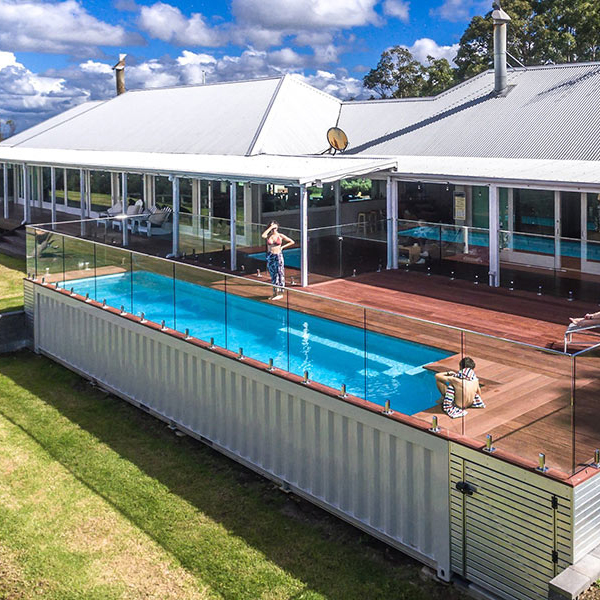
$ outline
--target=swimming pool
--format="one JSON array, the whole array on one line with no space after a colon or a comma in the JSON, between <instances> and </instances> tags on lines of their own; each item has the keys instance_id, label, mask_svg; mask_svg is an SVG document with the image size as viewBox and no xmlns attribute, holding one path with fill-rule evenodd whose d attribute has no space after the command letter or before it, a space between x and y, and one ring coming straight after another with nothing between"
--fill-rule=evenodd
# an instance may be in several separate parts
<instances>
[{"instance_id":1,"label":"swimming pool","mask_svg":"<svg viewBox=\"0 0 600 600\"><path fill-rule=\"evenodd\" d=\"M512 233L512 249L525 252L531 252L553 256L555 252L555 238L519 233ZM432 226L419 226L399 231L399 237L409 237L425 239L439 242L440 236L440 227ZM579 241L568 239L560 239L560 256L580 258L582 254L582 245ZM442 234L441 238L443 242L465 244L464 229L441 226ZM468 236L469 245L488 248L489 244L489 234L485 231L474 231L470 230ZM587 260L600 261L600 244L587 242ZM500 241L502 246L507 247L509 240L508 232L500 231Z\"/></svg>"},{"instance_id":2,"label":"swimming pool","mask_svg":"<svg viewBox=\"0 0 600 600\"><path fill-rule=\"evenodd\" d=\"M439 396L432 373L422 367L427 364L451 356L446 351L372 332L326 319L291 310L277 304L238 296L146 271L127 273L67 281L63 286L75 291L118 308L122 305L129 311L136 314L145 313L146 318L159 323L164 320L168 327L183 331L187 328L192 336L207 341L213 336L216 345L235 351L242 347L246 356L268 363L273 357L275 367L301 375L308 369L311 380L339 389L342 383L346 384L348 393L382 404L389 399L394 410L407 414L414 414L433 406ZM271 290L265 287L265 296Z\"/></svg>"},{"instance_id":3,"label":"swimming pool","mask_svg":"<svg viewBox=\"0 0 600 600\"><path fill-rule=\"evenodd\" d=\"M301 248L291 248L283 251L284 259L284 265L290 267L300 269L301 259ZM247 257L266 262L266 252L261 252L257 253L249 254Z\"/></svg>"}]
</instances>

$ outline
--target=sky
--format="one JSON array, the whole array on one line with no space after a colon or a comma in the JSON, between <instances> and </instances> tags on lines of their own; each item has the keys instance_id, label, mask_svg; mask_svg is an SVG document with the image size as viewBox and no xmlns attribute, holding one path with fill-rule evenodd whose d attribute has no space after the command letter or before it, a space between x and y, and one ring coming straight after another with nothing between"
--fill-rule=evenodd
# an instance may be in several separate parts
<instances>
[{"instance_id":1,"label":"sky","mask_svg":"<svg viewBox=\"0 0 600 600\"><path fill-rule=\"evenodd\" d=\"M126 85L128 89L150 88L215 82L271 76L292 73L308 83L342 99L367 97L371 94L362 88L362 78L377 62L385 49L398 44L408 47L418 60L425 62L428 55L453 59L461 36L473 15L489 12L492 0L212 0L139 3L135 0L54 0L0 0L0 127L6 127L6 120L12 119L20 131L82 102L109 98L115 95L113 66L121 53L127 54Z\"/></svg>"}]
</instances>

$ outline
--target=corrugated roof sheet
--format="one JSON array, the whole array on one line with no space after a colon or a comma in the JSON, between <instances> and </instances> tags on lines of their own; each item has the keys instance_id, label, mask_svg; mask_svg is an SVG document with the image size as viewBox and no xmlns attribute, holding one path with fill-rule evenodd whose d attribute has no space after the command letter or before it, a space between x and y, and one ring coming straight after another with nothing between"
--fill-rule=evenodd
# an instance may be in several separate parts
<instances>
[{"instance_id":1,"label":"corrugated roof sheet","mask_svg":"<svg viewBox=\"0 0 600 600\"><path fill-rule=\"evenodd\" d=\"M130 91L98 105L92 110L80 114L53 128L43 130L32 137L21 134L23 142L9 137L6 144L34 148L59 148L77 150L102 150L205 154L224 154L245 155L251 145L280 81L280 77L252 81L138 91Z\"/></svg>"},{"instance_id":2,"label":"corrugated roof sheet","mask_svg":"<svg viewBox=\"0 0 600 600\"><path fill-rule=\"evenodd\" d=\"M78 150L104 150L199 154L242 155L263 153L278 154L314 154L327 149L326 130L337 122L341 105L339 100L312 87L292 76L277 78L198 86L131 91L107 101L86 104L71 110L6 140L3 145L37 148L60 148Z\"/></svg>"},{"instance_id":3,"label":"corrugated roof sheet","mask_svg":"<svg viewBox=\"0 0 600 600\"><path fill-rule=\"evenodd\" d=\"M567 160L600 160L600 117L600 63L558 65L512 70L509 75L510 92L504 97L493 96L493 71L486 72L432 99L422 99L343 103L339 125L348 135L350 142L349 152L382 155L465 156Z\"/></svg>"}]
</instances>

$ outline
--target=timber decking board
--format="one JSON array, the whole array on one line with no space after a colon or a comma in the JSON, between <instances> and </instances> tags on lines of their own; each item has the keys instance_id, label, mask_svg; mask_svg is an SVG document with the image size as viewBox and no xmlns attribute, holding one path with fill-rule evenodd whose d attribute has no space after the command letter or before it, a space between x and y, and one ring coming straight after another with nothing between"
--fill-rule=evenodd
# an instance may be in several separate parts
<instances>
[{"instance_id":1,"label":"timber decking board","mask_svg":"<svg viewBox=\"0 0 600 600\"><path fill-rule=\"evenodd\" d=\"M451 419L437 406L414 416L430 421L435 413L442 428L478 439L483 445L487 433L493 435L494 445L531 460L537 460L538 453L545 452L547 464L568 472L575 466L590 461L596 447L600 446L600 434L596 426L600 412L600 365L600 358L577 359L577 383L575 393L575 408L571 407L571 358L485 336L448 330L417 321L390 316L382 323L386 333L456 352L453 356L427 366L432 370L457 370L461 352L474 357L478 376L484 384L483 395L486 409L469 409L466 419ZM568 317L597 310L592 304L518 292L512 293L435 276L389 271L313 285L308 290L328 297L342 299L420 319L425 319L545 348L555 345L561 348Z\"/></svg>"}]
</instances>

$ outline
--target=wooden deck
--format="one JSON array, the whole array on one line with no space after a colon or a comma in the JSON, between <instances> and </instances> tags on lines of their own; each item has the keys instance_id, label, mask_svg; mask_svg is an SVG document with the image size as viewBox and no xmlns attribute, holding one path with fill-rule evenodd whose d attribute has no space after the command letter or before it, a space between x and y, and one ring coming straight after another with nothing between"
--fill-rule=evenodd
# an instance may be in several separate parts
<instances>
[{"instance_id":1,"label":"wooden deck","mask_svg":"<svg viewBox=\"0 0 600 600\"><path fill-rule=\"evenodd\" d=\"M578 358L576 366L576 385L572 388L573 359L543 349L561 348L567 317L598 309L595 305L530 294L491 289L487 286L419 274L389 271L316 284L309 288L312 292L326 297L353 301L361 305L391 311L385 317L373 312L367 322L368 326L406 339L439 347L455 353L449 359L426 366L433 371L456 370L461 356L471 355L477 363L476 371L483 384L484 409L470 409L463 419L451 419L437 406L413 416L429 421L437 414L440 426L483 442L487 434L492 434L495 446L535 461L540 452L546 454L547 463L566 472L591 460L595 448L600 447L600 434L595 426L600 414L596 399L600 397L600 357ZM480 332L487 335L466 333L403 317L399 314ZM497 338L522 342L517 345Z\"/></svg>"}]
</instances>

